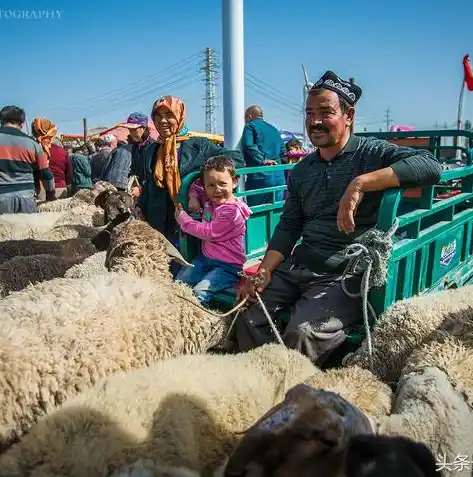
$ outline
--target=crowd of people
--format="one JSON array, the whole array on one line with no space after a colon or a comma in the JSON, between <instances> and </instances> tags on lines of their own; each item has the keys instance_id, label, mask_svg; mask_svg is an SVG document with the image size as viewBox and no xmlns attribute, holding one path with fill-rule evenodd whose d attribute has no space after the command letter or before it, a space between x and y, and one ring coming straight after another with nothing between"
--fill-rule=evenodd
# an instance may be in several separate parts
<instances>
[{"instance_id":1,"label":"crowd of people","mask_svg":"<svg viewBox=\"0 0 473 477\"><path fill-rule=\"evenodd\" d=\"M164 95L153 103L150 116L159 135L158 142L151 138L146 114L132 113L124 125L129 131L128 142L119 144L114 136L104 136L94 145L87 143L71 150L57 143L55 124L43 117L32 120L32 138L21 131L25 121L25 112L16 106L5 106L0 112L0 213L36 212L36 198L43 194L46 201L66 196L82 188L91 188L95 181L106 180L122 191L128 188L129 177L135 177L137 185L133 193L138 214L177 246L180 230L201 240L202 246L191 270L173 270L174 277L192 286L203 304L208 305L216 293L236 285L246 259L245 244L246 222L253 206L273 202L273 193L251 194L245 200L234 197L239 167L262 167L261 172L247 176L245 190L254 190L287 184L286 197L281 187L276 194L276 201L285 200L284 209L257 273L260 283L258 290L268 311L275 317L286 344L311 357L315 363L322 364L344 340L347 332L361 320L361 300L346 295L340 284L347 260L343 249L375 224L383 191L395 187L418 187L438 183L442 167L431 152L396 146L386 141L354 135L352 131L356 105L362 89L328 70L312 87L306 100L306 129L315 151L307 155L298 140L291 140L285 145L277 128L266 121L261 107L253 105L246 110L240 150L229 150L203 137L190 137L186 121L186 106L178 97ZM247 350L275 340L261 307L253 305L236 321L236 339L239 350ZM182 179L199 170L201 176L192 186L187 210L183 209L178 197ZM347 287L355 292L360 290L360 274L346 276ZM253 280L247 280L239 290L240 297L256 294ZM270 166L298 161L290 175ZM279 310L289 310L290 319L277 319Z\"/></svg>"}]
</instances>

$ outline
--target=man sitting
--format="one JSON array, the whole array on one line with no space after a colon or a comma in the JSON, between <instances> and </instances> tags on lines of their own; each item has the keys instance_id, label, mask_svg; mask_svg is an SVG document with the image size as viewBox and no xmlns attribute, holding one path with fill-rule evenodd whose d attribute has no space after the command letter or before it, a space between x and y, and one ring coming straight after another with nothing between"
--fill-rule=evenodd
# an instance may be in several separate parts
<instances>
[{"instance_id":1,"label":"man sitting","mask_svg":"<svg viewBox=\"0 0 473 477\"><path fill-rule=\"evenodd\" d=\"M427 186L438 183L442 167L430 152L400 147L383 140L350 135L350 127L354 121L355 105L362 93L361 88L341 79L329 70L311 88L306 103L306 128L311 141L317 150L307 156L293 168L288 184L288 195L280 221L276 228L258 272L262 284L257 288L269 313L274 315L277 310L292 308L290 320L284 330L283 339L286 345L305 354L320 366L345 339L345 331L362 320L361 299L347 297L341 286L341 277L347 263L343 250L361 235L376 224L379 206L385 190L391 188ZM255 303L236 321L236 335L239 350L245 351L274 340L274 336L261 308ZM361 276L348 276L346 282L348 290L353 293L360 291ZM240 298L254 294L254 284L248 280L239 292ZM293 250L295 244L302 236L302 242Z\"/></svg>"}]
</instances>

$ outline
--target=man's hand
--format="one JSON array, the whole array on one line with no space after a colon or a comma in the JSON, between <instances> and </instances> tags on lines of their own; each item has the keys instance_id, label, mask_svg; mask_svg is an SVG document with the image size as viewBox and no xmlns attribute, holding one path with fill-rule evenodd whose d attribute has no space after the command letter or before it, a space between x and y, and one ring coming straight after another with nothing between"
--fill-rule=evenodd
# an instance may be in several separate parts
<instances>
[{"instance_id":1,"label":"man's hand","mask_svg":"<svg viewBox=\"0 0 473 477\"><path fill-rule=\"evenodd\" d=\"M178 204L175 209L175 215L176 221L183 212L184 214L184 212L183 208L181 204Z\"/></svg>"},{"instance_id":2,"label":"man's hand","mask_svg":"<svg viewBox=\"0 0 473 477\"><path fill-rule=\"evenodd\" d=\"M198 198L198 197L193 196L189 198L188 207L188 209L190 213L202 213L203 209L199 199Z\"/></svg>"},{"instance_id":3,"label":"man's hand","mask_svg":"<svg viewBox=\"0 0 473 477\"><path fill-rule=\"evenodd\" d=\"M273 160L266 160L262 163L265 165L277 165L277 162Z\"/></svg>"},{"instance_id":4,"label":"man's hand","mask_svg":"<svg viewBox=\"0 0 473 477\"><path fill-rule=\"evenodd\" d=\"M359 205L363 199L364 193L361 189L360 185L357 183L356 179L349 184L340 200L337 217L337 224L339 231L343 232L347 235L354 232L355 228L355 224L354 217Z\"/></svg>"},{"instance_id":5,"label":"man's hand","mask_svg":"<svg viewBox=\"0 0 473 477\"><path fill-rule=\"evenodd\" d=\"M271 274L268 270L264 268L260 268L255 276L246 279L241 287L237 291L238 300L240 301L247 297L255 297L255 291L261 294L266 288L269 284L271 280Z\"/></svg>"}]
</instances>

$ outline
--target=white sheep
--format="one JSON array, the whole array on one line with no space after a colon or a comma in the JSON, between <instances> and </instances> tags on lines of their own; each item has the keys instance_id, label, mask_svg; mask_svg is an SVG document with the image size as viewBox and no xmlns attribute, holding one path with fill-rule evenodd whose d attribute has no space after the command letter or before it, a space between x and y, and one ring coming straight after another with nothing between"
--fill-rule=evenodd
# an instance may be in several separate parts
<instances>
[{"instance_id":1,"label":"white sheep","mask_svg":"<svg viewBox=\"0 0 473 477\"><path fill-rule=\"evenodd\" d=\"M464 455L464 460L471 461L471 454L473 447L473 420L471 412L463 397L453 389L445 374L436 367L420 369L402 378L399 384L396 395L397 399L391 415L387 417L380 417L378 423L378 433L388 435L402 435L426 444L437 458L440 464L444 463L448 465L441 471L447 477L459 476L466 477L471 477L471 466L461 468L461 463L458 458ZM459 468L454 468L454 461L458 461Z\"/></svg>"},{"instance_id":2,"label":"white sheep","mask_svg":"<svg viewBox=\"0 0 473 477\"><path fill-rule=\"evenodd\" d=\"M33 426L20 442L0 456L1 477L24 477L42 468L42 477L82 477L102 474L104 468L109 472L118 471L140 459L149 459L174 467L182 467L199 472L210 472L217 468L232 450L239 439L237 433L243 431L282 398L285 379L289 388L318 371L308 359L295 351L288 351L280 345L267 345L245 354L224 356L212 355L183 356L158 362L149 367L113 376L100 382L96 387L81 394Z\"/></svg>"},{"instance_id":3,"label":"white sheep","mask_svg":"<svg viewBox=\"0 0 473 477\"><path fill-rule=\"evenodd\" d=\"M473 286L469 285L456 289L438 292L420 296L397 302L382 314L375 326L372 335L374 373L385 382L395 382L400 378L402 370L412 352L424 342L429 340L431 334L437 330L448 317L453 316L460 320L466 319L471 316L473 304ZM347 360L347 364L358 364L364 367L369 365L367 340L364 340L361 347Z\"/></svg>"},{"instance_id":4,"label":"white sheep","mask_svg":"<svg viewBox=\"0 0 473 477\"><path fill-rule=\"evenodd\" d=\"M41 236L48 232L53 228L55 223L64 215L64 211L58 212L48 212L40 214L4 214L0 216L0 240L7 240L33 238Z\"/></svg>"},{"instance_id":5,"label":"white sheep","mask_svg":"<svg viewBox=\"0 0 473 477\"><path fill-rule=\"evenodd\" d=\"M429 339L413 351L409 357L402 373L404 375L429 366L438 368L444 372L457 390L465 395L469 403L473 408L473 308L470 313L452 316L446 319L440 328L429 336Z\"/></svg>"},{"instance_id":6,"label":"white sheep","mask_svg":"<svg viewBox=\"0 0 473 477\"><path fill-rule=\"evenodd\" d=\"M84 260L83 262L73 266L64 274L65 278L88 278L96 275L105 274L109 273L105 266L106 252L97 252Z\"/></svg>"},{"instance_id":7,"label":"white sheep","mask_svg":"<svg viewBox=\"0 0 473 477\"><path fill-rule=\"evenodd\" d=\"M109 273L85 279L71 279L61 278L37 284L12 294L0 301L0 314L2 321L0 334L0 446L8 444L41 416L50 412L54 407L94 384L98 379L118 371L134 369L168 357L205 351L221 341L228 329L230 318L222 319L201 309L190 288L177 283L171 291L158 281L126 274ZM5 323L11 323L13 328L6 327Z\"/></svg>"},{"instance_id":8,"label":"white sheep","mask_svg":"<svg viewBox=\"0 0 473 477\"><path fill-rule=\"evenodd\" d=\"M148 367L112 376L74 398L32 427L19 443L0 457L2 477L26 477L26 472L33 472L40 455L42 467L48 470L44 477L100 475L102 468L117 472L140 459L150 459L162 465L186 468L206 475L216 470L235 447L245 430L282 399L286 391L296 384L304 382L314 387L333 390L352 402L365 412L371 411L379 417L390 411L391 391L366 370L352 368L325 373L313 366L309 359L298 352L273 343L238 355L205 355L183 356L154 363Z\"/></svg>"}]
</instances>

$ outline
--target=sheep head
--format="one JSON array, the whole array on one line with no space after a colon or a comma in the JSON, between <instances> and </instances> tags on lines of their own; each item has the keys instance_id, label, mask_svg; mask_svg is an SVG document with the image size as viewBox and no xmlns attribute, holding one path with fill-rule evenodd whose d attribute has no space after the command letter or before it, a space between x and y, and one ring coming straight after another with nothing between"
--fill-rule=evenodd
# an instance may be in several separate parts
<instances>
[{"instance_id":1,"label":"sheep head","mask_svg":"<svg viewBox=\"0 0 473 477\"><path fill-rule=\"evenodd\" d=\"M124 217L124 215L132 210L133 206L133 200L130 194L122 191L113 191L109 189L105 189L96 196L94 201L94 205L103 209L105 213L105 221L107 224L112 221L114 221L120 216Z\"/></svg>"},{"instance_id":2,"label":"sheep head","mask_svg":"<svg viewBox=\"0 0 473 477\"><path fill-rule=\"evenodd\" d=\"M342 475L342 457L348 440L352 435L373 433L369 419L357 408L335 393L313 388L303 384L296 386L288 391L283 402L274 407L248 430L230 458L224 470L224 477L289 477L295 475L299 477L311 477L316 474L326 477L338 477Z\"/></svg>"},{"instance_id":3,"label":"sheep head","mask_svg":"<svg viewBox=\"0 0 473 477\"><path fill-rule=\"evenodd\" d=\"M108 247L105 265L110 271L122 270L134 274L156 278L170 277L169 261L174 260L185 266L191 266L174 246L159 232L143 221L137 220L130 216L127 220L116 226L110 233L110 243Z\"/></svg>"},{"instance_id":4,"label":"sheep head","mask_svg":"<svg viewBox=\"0 0 473 477\"><path fill-rule=\"evenodd\" d=\"M109 183L104 181L99 181L95 183L92 189L81 189L72 196L70 206L72 207L84 203L91 205L93 205L96 198L99 194L106 190L113 191L117 191L116 187Z\"/></svg>"}]
</instances>

